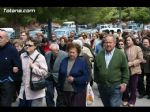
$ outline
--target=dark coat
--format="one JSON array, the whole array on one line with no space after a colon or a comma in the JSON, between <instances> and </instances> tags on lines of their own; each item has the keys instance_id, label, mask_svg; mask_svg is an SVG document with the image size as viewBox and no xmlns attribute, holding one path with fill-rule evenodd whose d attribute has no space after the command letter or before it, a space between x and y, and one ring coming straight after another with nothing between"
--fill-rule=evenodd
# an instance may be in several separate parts
<instances>
[{"instance_id":1,"label":"dark coat","mask_svg":"<svg viewBox=\"0 0 150 112\"><path fill-rule=\"evenodd\" d=\"M70 74L73 78L74 76L74 82L73 80L72 85L73 87L75 92L79 92L86 88L89 78L90 72L89 74L88 66L86 60L82 57L77 57L73 66L70 72ZM59 73L58 81L59 85L58 83L59 86L57 87L61 90L59 91L63 91L64 84L67 74L67 69L69 57L68 57L66 58L62 61L62 62L60 66Z\"/></svg>"}]
</instances>

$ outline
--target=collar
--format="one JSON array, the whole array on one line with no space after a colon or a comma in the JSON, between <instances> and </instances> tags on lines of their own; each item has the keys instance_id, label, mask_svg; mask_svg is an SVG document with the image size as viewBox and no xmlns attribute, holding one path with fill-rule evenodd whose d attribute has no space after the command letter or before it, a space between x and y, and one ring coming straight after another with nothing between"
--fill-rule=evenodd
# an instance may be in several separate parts
<instances>
[{"instance_id":1,"label":"collar","mask_svg":"<svg viewBox=\"0 0 150 112\"><path fill-rule=\"evenodd\" d=\"M36 49L31 55L26 54L28 53L26 52L25 51L24 57L29 57L30 56L30 58L34 60L35 58L39 53Z\"/></svg>"},{"instance_id":2,"label":"collar","mask_svg":"<svg viewBox=\"0 0 150 112\"><path fill-rule=\"evenodd\" d=\"M105 49L105 54L109 55L113 55L115 48L115 46L111 52L107 52Z\"/></svg>"}]
</instances>

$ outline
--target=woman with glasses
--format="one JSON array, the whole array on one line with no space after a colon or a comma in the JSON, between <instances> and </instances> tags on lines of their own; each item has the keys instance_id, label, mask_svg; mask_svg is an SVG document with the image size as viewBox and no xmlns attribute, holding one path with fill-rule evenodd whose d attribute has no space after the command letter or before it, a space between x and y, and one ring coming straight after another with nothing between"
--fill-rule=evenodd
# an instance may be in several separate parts
<instances>
[{"instance_id":1,"label":"woman with glasses","mask_svg":"<svg viewBox=\"0 0 150 112\"><path fill-rule=\"evenodd\" d=\"M43 105L43 99L45 96L45 89L34 91L31 90L30 85L30 70L32 67L32 80L38 80L47 75L48 71L48 68L46 62L45 57L36 50L37 45L37 41L32 39L30 39L26 41L25 46L25 51L27 52L22 53L21 56L22 65L23 75L22 80L21 87L19 95L20 103L19 101L19 106L24 107L44 106ZM33 60L37 57L38 54L38 57L34 63L33 64Z\"/></svg>"},{"instance_id":2,"label":"woman with glasses","mask_svg":"<svg viewBox=\"0 0 150 112\"><path fill-rule=\"evenodd\" d=\"M118 42L118 47L123 53L124 51L124 46L125 48L124 44L124 40L123 39L119 39Z\"/></svg>"}]
</instances>

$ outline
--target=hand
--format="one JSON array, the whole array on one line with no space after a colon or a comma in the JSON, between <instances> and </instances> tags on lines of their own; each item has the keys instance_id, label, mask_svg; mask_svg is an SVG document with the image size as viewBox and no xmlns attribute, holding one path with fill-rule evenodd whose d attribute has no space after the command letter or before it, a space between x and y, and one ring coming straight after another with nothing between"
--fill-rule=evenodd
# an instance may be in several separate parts
<instances>
[{"instance_id":1,"label":"hand","mask_svg":"<svg viewBox=\"0 0 150 112\"><path fill-rule=\"evenodd\" d=\"M130 67L134 65L133 64L132 62L128 62L128 66Z\"/></svg>"},{"instance_id":2,"label":"hand","mask_svg":"<svg viewBox=\"0 0 150 112\"><path fill-rule=\"evenodd\" d=\"M142 63L146 63L146 59L145 61L143 58Z\"/></svg>"},{"instance_id":3,"label":"hand","mask_svg":"<svg viewBox=\"0 0 150 112\"><path fill-rule=\"evenodd\" d=\"M126 85L127 84L123 83L121 84L120 85L120 92L123 93L126 89Z\"/></svg>"},{"instance_id":4,"label":"hand","mask_svg":"<svg viewBox=\"0 0 150 112\"><path fill-rule=\"evenodd\" d=\"M67 79L68 82L73 82L74 78L72 76L68 76Z\"/></svg>"},{"instance_id":5,"label":"hand","mask_svg":"<svg viewBox=\"0 0 150 112\"><path fill-rule=\"evenodd\" d=\"M29 67L30 65L30 68L32 68L36 65L34 63L30 63Z\"/></svg>"},{"instance_id":6,"label":"hand","mask_svg":"<svg viewBox=\"0 0 150 112\"><path fill-rule=\"evenodd\" d=\"M19 71L18 67L13 67L13 72L16 73Z\"/></svg>"}]
</instances>

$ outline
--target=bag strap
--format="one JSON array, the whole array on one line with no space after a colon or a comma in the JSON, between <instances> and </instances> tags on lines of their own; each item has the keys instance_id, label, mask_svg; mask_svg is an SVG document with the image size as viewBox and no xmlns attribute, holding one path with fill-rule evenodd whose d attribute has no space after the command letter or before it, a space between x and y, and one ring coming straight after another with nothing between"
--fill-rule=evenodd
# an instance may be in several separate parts
<instances>
[{"instance_id":1,"label":"bag strap","mask_svg":"<svg viewBox=\"0 0 150 112\"><path fill-rule=\"evenodd\" d=\"M33 63L34 63L40 54L38 54L33 61Z\"/></svg>"},{"instance_id":2,"label":"bag strap","mask_svg":"<svg viewBox=\"0 0 150 112\"><path fill-rule=\"evenodd\" d=\"M30 68L30 81L32 81L32 68ZM33 63L34 63L40 54L38 54L33 61Z\"/></svg>"}]
</instances>

